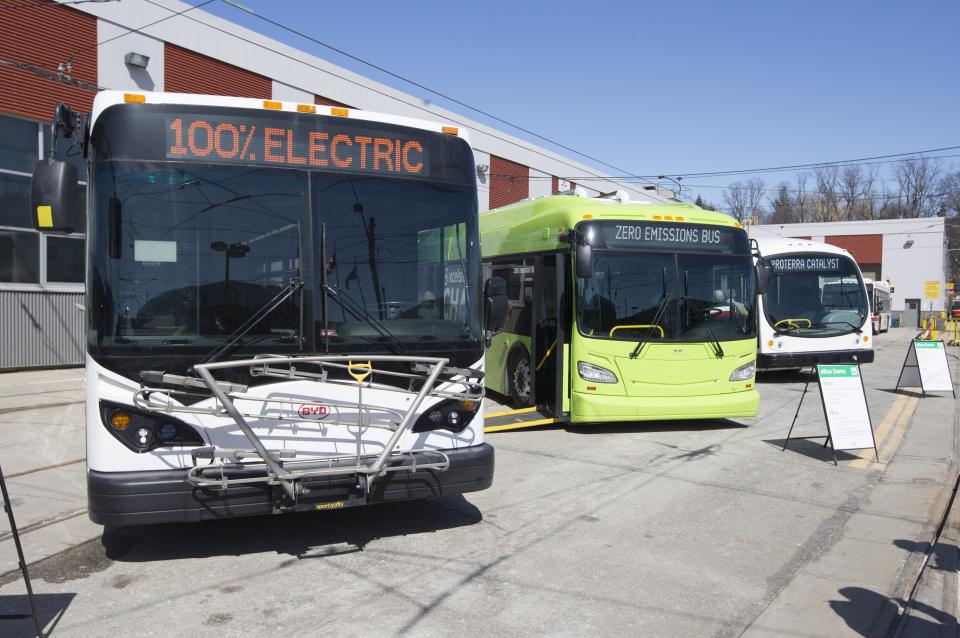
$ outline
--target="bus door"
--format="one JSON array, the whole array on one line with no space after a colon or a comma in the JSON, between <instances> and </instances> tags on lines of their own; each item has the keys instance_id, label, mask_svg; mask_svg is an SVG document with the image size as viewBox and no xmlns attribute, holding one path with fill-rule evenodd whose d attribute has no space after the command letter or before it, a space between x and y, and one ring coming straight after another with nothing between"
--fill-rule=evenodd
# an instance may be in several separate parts
<instances>
[{"instance_id":1,"label":"bus door","mask_svg":"<svg viewBox=\"0 0 960 638\"><path fill-rule=\"evenodd\" d=\"M537 257L534 303L533 373L536 405L543 414L555 416L562 412L563 349L564 331L560 313L563 269L564 262L559 255L544 255Z\"/></svg>"}]
</instances>

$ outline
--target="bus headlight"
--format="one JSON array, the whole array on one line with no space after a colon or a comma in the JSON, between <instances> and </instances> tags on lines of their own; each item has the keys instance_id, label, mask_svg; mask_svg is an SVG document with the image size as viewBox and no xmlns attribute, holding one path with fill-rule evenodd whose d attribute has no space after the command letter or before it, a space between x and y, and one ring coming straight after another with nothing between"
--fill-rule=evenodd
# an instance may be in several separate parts
<instances>
[{"instance_id":1,"label":"bus headlight","mask_svg":"<svg viewBox=\"0 0 960 638\"><path fill-rule=\"evenodd\" d=\"M755 375L756 369L755 361L751 361L751 362L735 369L728 379L732 382L739 381L746 381L751 379Z\"/></svg>"},{"instance_id":2,"label":"bus headlight","mask_svg":"<svg viewBox=\"0 0 960 638\"><path fill-rule=\"evenodd\" d=\"M129 406L102 400L100 404L101 419L108 431L127 448L139 454L149 452L159 447L188 446L199 446L204 444L204 440L195 428L171 417L136 409Z\"/></svg>"},{"instance_id":3,"label":"bus headlight","mask_svg":"<svg viewBox=\"0 0 960 638\"><path fill-rule=\"evenodd\" d=\"M578 373L583 380L596 383L617 383L619 378L611 371L605 368L581 361L578 364Z\"/></svg>"},{"instance_id":4,"label":"bus headlight","mask_svg":"<svg viewBox=\"0 0 960 638\"><path fill-rule=\"evenodd\" d=\"M480 402L472 400L465 400L447 399L426 410L417 420L412 430L416 433L437 430L446 430L458 433L463 431L472 420L479 410Z\"/></svg>"}]
</instances>

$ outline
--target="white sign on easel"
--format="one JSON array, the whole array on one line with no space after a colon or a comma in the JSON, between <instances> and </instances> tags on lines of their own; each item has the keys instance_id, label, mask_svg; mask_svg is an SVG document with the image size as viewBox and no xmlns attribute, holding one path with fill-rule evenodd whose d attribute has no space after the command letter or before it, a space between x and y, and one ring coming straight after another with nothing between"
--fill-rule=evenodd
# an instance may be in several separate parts
<instances>
[{"instance_id":1,"label":"white sign on easel","mask_svg":"<svg viewBox=\"0 0 960 638\"><path fill-rule=\"evenodd\" d=\"M898 379L896 388L920 386L924 395L928 392L949 392L955 396L952 377L943 341L914 340L909 349Z\"/></svg>"},{"instance_id":2,"label":"white sign on easel","mask_svg":"<svg viewBox=\"0 0 960 638\"><path fill-rule=\"evenodd\" d=\"M849 450L871 448L877 450L859 365L817 365L818 379L828 430L834 449Z\"/></svg>"}]
</instances>

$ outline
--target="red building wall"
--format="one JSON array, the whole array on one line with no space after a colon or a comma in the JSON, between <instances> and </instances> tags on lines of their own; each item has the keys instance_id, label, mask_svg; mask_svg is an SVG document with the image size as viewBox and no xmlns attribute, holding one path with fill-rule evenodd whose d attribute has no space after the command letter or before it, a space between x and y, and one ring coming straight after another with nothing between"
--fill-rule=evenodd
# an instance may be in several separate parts
<instances>
[{"instance_id":1,"label":"red building wall","mask_svg":"<svg viewBox=\"0 0 960 638\"><path fill-rule=\"evenodd\" d=\"M0 0L0 59L40 67L43 71L55 73L59 64L67 62L73 53L78 52L73 61L72 77L95 86L98 80L97 57L97 21L94 17L71 8L41 1ZM61 100L75 110L90 112L95 91L44 78L28 71L0 64L0 111L43 121L51 120L56 103Z\"/></svg>"},{"instance_id":2,"label":"red building wall","mask_svg":"<svg viewBox=\"0 0 960 638\"><path fill-rule=\"evenodd\" d=\"M882 264L883 235L878 234L868 235L851 235L825 236L825 243L840 247L851 253L858 264Z\"/></svg>"},{"instance_id":3,"label":"red building wall","mask_svg":"<svg viewBox=\"0 0 960 638\"><path fill-rule=\"evenodd\" d=\"M270 100L272 96L272 83L271 79L166 42L164 53L165 58L164 81L165 90L172 92L195 93L257 98Z\"/></svg>"},{"instance_id":4,"label":"red building wall","mask_svg":"<svg viewBox=\"0 0 960 638\"><path fill-rule=\"evenodd\" d=\"M315 95L315 104L335 107L354 108L346 104L319 95Z\"/></svg>"},{"instance_id":5,"label":"red building wall","mask_svg":"<svg viewBox=\"0 0 960 638\"><path fill-rule=\"evenodd\" d=\"M529 167L491 154L490 159L490 181L489 204L490 209L498 208L525 199L529 196Z\"/></svg>"}]
</instances>

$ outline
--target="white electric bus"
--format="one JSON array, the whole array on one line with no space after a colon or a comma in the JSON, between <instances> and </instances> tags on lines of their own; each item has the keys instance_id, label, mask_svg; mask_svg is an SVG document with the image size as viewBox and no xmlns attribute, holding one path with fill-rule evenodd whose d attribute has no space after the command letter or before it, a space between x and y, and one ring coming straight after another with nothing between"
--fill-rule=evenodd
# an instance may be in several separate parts
<instances>
[{"instance_id":1,"label":"white electric bus","mask_svg":"<svg viewBox=\"0 0 960 638\"><path fill-rule=\"evenodd\" d=\"M847 251L832 245L799 239L781 238L756 238L766 277L764 294L760 295L758 368L766 370L795 369L819 363L868 363L873 361L872 333L868 299L859 267Z\"/></svg>"},{"instance_id":2,"label":"white electric bus","mask_svg":"<svg viewBox=\"0 0 960 638\"><path fill-rule=\"evenodd\" d=\"M891 319L892 289L888 282L880 281L876 281L868 278L864 278L864 282L868 298L870 305L872 328L874 335L888 331L890 327Z\"/></svg>"},{"instance_id":3,"label":"white electric bus","mask_svg":"<svg viewBox=\"0 0 960 638\"><path fill-rule=\"evenodd\" d=\"M483 436L483 334L506 314L506 299L498 281L487 282L481 294L476 181L472 149L463 131L430 122L324 106L212 96L107 91L97 94L88 124L61 104L54 122L58 135L74 137L84 149L87 173L86 374L86 429L89 514L94 522L115 526L346 507L483 490L491 484L495 456ZM39 231L69 233L84 227L76 190L77 170L69 162L40 160L34 173L32 204ZM487 307L487 326L481 320L481 306Z\"/></svg>"}]
</instances>

